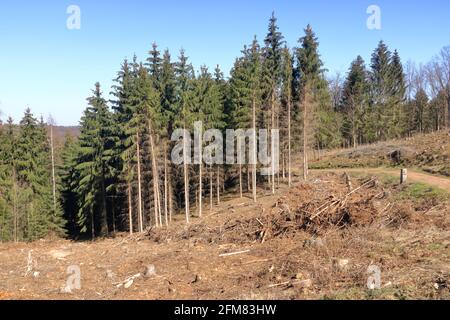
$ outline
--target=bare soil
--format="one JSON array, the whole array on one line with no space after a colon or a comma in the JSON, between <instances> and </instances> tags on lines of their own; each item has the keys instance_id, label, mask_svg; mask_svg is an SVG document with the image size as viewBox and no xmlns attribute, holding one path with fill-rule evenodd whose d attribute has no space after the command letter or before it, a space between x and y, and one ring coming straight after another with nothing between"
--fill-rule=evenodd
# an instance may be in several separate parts
<instances>
[{"instance_id":1,"label":"bare soil","mask_svg":"<svg viewBox=\"0 0 450 320\"><path fill-rule=\"evenodd\" d=\"M190 226L185 226L181 215L169 228L147 230L145 234L129 236L125 234L92 242L75 242L60 240L46 240L25 244L0 244L0 299L418 299L450 299L450 202L442 199L404 199L398 197L405 187L381 182L371 171L367 176L350 177L350 187L342 173L314 172L308 183L297 181L291 189L282 184L276 195L266 194L264 190L259 190L259 202L255 205L250 198L227 199L205 215L202 219L194 218ZM81 273L81 289L66 293L61 293L68 277L67 268L72 265L80 266ZM367 286L369 265L381 269L381 287L370 291Z\"/></svg>"}]
</instances>

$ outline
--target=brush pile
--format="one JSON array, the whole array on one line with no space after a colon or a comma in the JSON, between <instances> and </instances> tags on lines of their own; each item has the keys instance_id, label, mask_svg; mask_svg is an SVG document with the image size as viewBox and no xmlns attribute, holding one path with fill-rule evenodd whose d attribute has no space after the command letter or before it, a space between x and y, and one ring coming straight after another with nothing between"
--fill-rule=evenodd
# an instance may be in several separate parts
<instances>
[{"instance_id":1,"label":"brush pile","mask_svg":"<svg viewBox=\"0 0 450 320\"><path fill-rule=\"evenodd\" d=\"M366 226L372 224L383 212L383 200L386 195L384 190L380 188L376 177L363 182L357 187L349 191L351 185L346 177L346 184L333 182L325 183L317 180L313 183L303 184L298 187L287 197L280 198L273 208L271 213L265 217L260 234L261 241L263 242L270 238L287 236L298 230L303 230L313 234L320 234L331 229L340 229L352 226Z\"/></svg>"}]
</instances>

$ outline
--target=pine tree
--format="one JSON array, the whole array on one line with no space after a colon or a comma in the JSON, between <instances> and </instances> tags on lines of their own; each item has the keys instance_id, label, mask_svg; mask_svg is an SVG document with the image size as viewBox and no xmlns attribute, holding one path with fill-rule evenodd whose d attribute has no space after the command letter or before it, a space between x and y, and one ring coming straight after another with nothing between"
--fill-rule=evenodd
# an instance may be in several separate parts
<instances>
[{"instance_id":1,"label":"pine tree","mask_svg":"<svg viewBox=\"0 0 450 320\"><path fill-rule=\"evenodd\" d=\"M261 81L262 75L261 52L260 47L255 37L250 47L244 47L243 53L243 57L237 59L231 73L230 86L230 118L229 122L232 127L236 129L244 129L253 128L254 136L253 138L255 142L253 150L248 151L252 153L252 157L255 161L252 165L252 187L253 199L256 203L256 179L257 175L256 154L256 126L257 120L261 114L259 107L262 94L262 86ZM242 198L242 168L242 164L239 167L239 177L240 193Z\"/></svg>"},{"instance_id":2,"label":"pine tree","mask_svg":"<svg viewBox=\"0 0 450 320\"><path fill-rule=\"evenodd\" d=\"M112 128L113 147L110 152L112 167L113 183L111 190L114 194L120 213L125 213L125 218L128 222L130 235L134 232L134 217L133 206L135 202L133 199L134 195L135 167L136 163L135 154L129 150L130 146L130 140L126 125L132 118L134 113L134 109L130 102L133 88L133 77L130 65L128 61L124 60L115 82L112 88L113 90L111 94L116 98L111 102L113 111L113 124Z\"/></svg>"},{"instance_id":3,"label":"pine tree","mask_svg":"<svg viewBox=\"0 0 450 320\"><path fill-rule=\"evenodd\" d=\"M305 30L305 35L299 39L300 47L296 49L297 67L295 73L295 81L297 88L296 97L301 106L303 102L306 88L309 87L311 98L306 100L311 100L310 107L307 113L303 112L299 112L299 114L307 114L309 118L309 122L302 121L303 124L307 124L309 128L304 128L311 137L308 138L308 148L313 147L320 150L324 148L337 146L341 144L341 139L339 134L340 128L340 120L339 116L332 107L331 98L327 82L324 76L323 64L318 51L319 41L309 24ZM302 151L306 153L307 149Z\"/></svg>"},{"instance_id":4,"label":"pine tree","mask_svg":"<svg viewBox=\"0 0 450 320\"><path fill-rule=\"evenodd\" d=\"M132 103L136 105L135 115L130 123L130 127L136 131L136 136L142 135L146 134L148 143L148 159L151 164L151 173L153 184L153 201L155 217L155 226L162 226L161 194L160 189L160 174L159 165L157 160L159 154L156 142L162 130L165 130L161 110L160 97L153 84L154 78L150 77L145 69L141 66L139 69L135 85L135 92L133 96ZM140 152L138 149L138 173L140 170ZM167 214L165 216L166 225L168 223ZM136 145L139 148L140 141Z\"/></svg>"},{"instance_id":5,"label":"pine tree","mask_svg":"<svg viewBox=\"0 0 450 320\"><path fill-rule=\"evenodd\" d=\"M282 67L282 54L284 42L282 34L278 31L277 20L275 16L273 12L269 24L268 33L265 39L264 58L264 84L266 91L267 89L266 96L270 104L271 116L271 129L278 129L278 116L279 98L278 93L280 90ZM271 173L272 187L272 193L275 193L275 169L276 165L275 160L276 159L274 146L272 146L271 155L271 161L272 169Z\"/></svg>"},{"instance_id":6,"label":"pine tree","mask_svg":"<svg viewBox=\"0 0 450 320\"><path fill-rule=\"evenodd\" d=\"M155 89L159 90L159 88L158 84L161 79L161 69L163 60L161 59L160 55L160 51L158 51L158 47L156 43L152 43L152 50L149 51L149 56L147 59L148 74L152 77L153 84L155 85Z\"/></svg>"},{"instance_id":7,"label":"pine tree","mask_svg":"<svg viewBox=\"0 0 450 320\"><path fill-rule=\"evenodd\" d=\"M406 88L405 77L400 57L397 50L395 50L392 56L392 60L390 66L390 71L391 85L390 94L391 106L389 112L388 112L390 120L389 123L390 132L388 134L390 138L397 138L404 134L403 125L405 117L401 110L403 110L402 106L406 99Z\"/></svg>"},{"instance_id":8,"label":"pine tree","mask_svg":"<svg viewBox=\"0 0 450 320\"><path fill-rule=\"evenodd\" d=\"M79 153L79 145L77 140L70 135L66 135L61 153L62 164L57 169L57 174L60 178L59 191L60 197L60 201L64 214L64 218L66 222L66 228L70 237L75 238L80 234L80 228L77 222L77 218L79 209L79 205L77 187L78 187L77 182L80 181L78 173L80 172L76 169L78 153Z\"/></svg>"},{"instance_id":9,"label":"pine tree","mask_svg":"<svg viewBox=\"0 0 450 320\"><path fill-rule=\"evenodd\" d=\"M177 77L177 88L176 115L174 119L174 125L187 130L191 129L193 122L193 115L192 111L195 104L195 97L193 87L194 72L191 64L188 63L188 58L185 54L184 50L181 50L179 60L175 65L175 69ZM187 139L189 137L184 137L183 159L184 199L186 221L189 225L190 218L189 173L189 168L188 159L191 155L186 154L188 150Z\"/></svg>"},{"instance_id":10,"label":"pine tree","mask_svg":"<svg viewBox=\"0 0 450 320\"><path fill-rule=\"evenodd\" d=\"M342 129L344 138L347 139L349 145L356 147L358 143L362 140L364 123L363 122L364 112L367 111L368 88L367 77L367 70L366 72L364 61L360 55L352 63L344 85L340 109L344 116L344 120Z\"/></svg>"},{"instance_id":11,"label":"pine tree","mask_svg":"<svg viewBox=\"0 0 450 320\"><path fill-rule=\"evenodd\" d=\"M89 106L85 111L80 124L81 128L80 130L79 145L80 145L76 168L79 178L77 190L80 207L78 214L78 223L81 228L81 232L86 232L89 230L92 237L96 236L97 224L101 236L106 235L109 231L108 226L107 181L109 174L109 158L106 151L112 147L112 143L110 139L112 123L112 118L105 99L102 96L99 83L96 83L93 95L87 99Z\"/></svg>"},{"instance_id":12,"label":"pine tree","mask_svg":"<svg viewBox=\"0 0 450 320\"><path fill-rule=\"evenodd\" d=\"M172 173L173 169L171 164L168 161L170 145L168 142L173 132L173 125L176 114L175 105L176 107L176 78L174 66L171 61L171 57L169 51L165 50L162 63L161 70L160 88L161 108L165 130L162 131L165 133L164 158L164 204L165 216L169 215L169 220L172 221L173 209L173 184Z\"/></svg>"},{"instance_id":13,"label":"pine tree","mask_svg":"<svg viewBox=\"0 0 450 320\"><path fill-rule=\"evenodd\" d=\"M17 181L17 185L13 185L14 190L16 218L15 223L16 235L15 239L26 240L34 240L46 236L49 232L53 232L59 235L63 233L61 216L59 211L55 212L52 199L50 154L47 136L47 129L45 124L41 118L40 122L34 117L29 109L27 109L20 123L20 133L17 140L15 159L15 164L13 167L13 180ZM17 191L20 186L20 192Z\"/></svg>"},{"instance_id":14,"label":"pine tree","mask_svg":"<svg viewBox=\"0 0 450 320\"><path fill-rule=\"evenodd\" d=\"M378 46L372 54L370 79L371 79L371 106L374 116L370 124L373 126L376 140L387 138L387 133L390 130L386 126L388 122L389 99L391 95L392 74L391 67L392 55L388 48L383 41L380 41Z\"/></svg>"}]
</instances>

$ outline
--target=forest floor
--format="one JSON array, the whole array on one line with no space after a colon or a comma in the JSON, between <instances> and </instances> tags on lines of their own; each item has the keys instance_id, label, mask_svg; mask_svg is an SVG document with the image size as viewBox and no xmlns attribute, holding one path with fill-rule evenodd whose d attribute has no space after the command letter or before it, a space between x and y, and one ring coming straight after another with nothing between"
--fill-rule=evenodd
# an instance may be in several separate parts
<instances>
[{"instance_id":1,"label":"forest floor","mask_svg":"<svg viewBox=\"0 0 450 320\"><path fill-rule=\"evenodd\" d=\"M259 201L255 205L250 198L227 198L211 212L205 208L204 218L194 218L187 228L181 214L169 228L147 230L145 234L129 236L125 234L92 242L75 242L60 240L44 240L29 244L0 244L0 299L416 299L450 299L450 196L446 191L413 181L405 185L398 185L396 177L380 172L349 172L348 177L342 172L312 172L308 182L301 182L296 175L292 189L282 184L275 195L271 195L269 190L259 190ZM81 289L67 293L62 290L68 278L67 268L74 265L79 266L81 273ZM380 288L373 290L368 289L368 280L378 268L380 272Z\"/></svg>"}]
</instances>

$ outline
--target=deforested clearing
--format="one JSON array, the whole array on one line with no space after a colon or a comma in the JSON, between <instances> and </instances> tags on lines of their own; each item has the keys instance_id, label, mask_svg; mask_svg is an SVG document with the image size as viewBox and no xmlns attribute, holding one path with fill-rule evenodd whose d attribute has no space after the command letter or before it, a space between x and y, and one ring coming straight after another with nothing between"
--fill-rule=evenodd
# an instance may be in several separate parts
<instances>
[{"instance_id":1,"label":"deforested clearing","mask_svg":"<svg viewBox=\"0 0 450 320\"><path fill-rule=\"evenodd\" d=\"M450 297L449 288L450 204L448 194L425 189L419 198L405 196L418 187L414 185L399 186L376 176L349 175L355 191L350 190L343 173L313 173L310 182L295 181L292 189L283 188L275 195L259 190L263 194L256 205L250 198L225 200L223 203L200 219L196 217L188 227L181 218L167 229L148 228L144 233L133 236L122 234L114 238L82 242L42 240L31 244L2 244L0 248L0 294L2 299L415 299L446 299ZM60 293L68 277L66 270L69 265L79 265L81 272L81 289L66 293ZM381 271L381 289L368 290L369 266L377 266ZM128 287L119 285L134 276ZM31 269L27 272L29 254L32 260ZM155 271L146 276L149 265Z\"/></svg>"}]
</instances>

